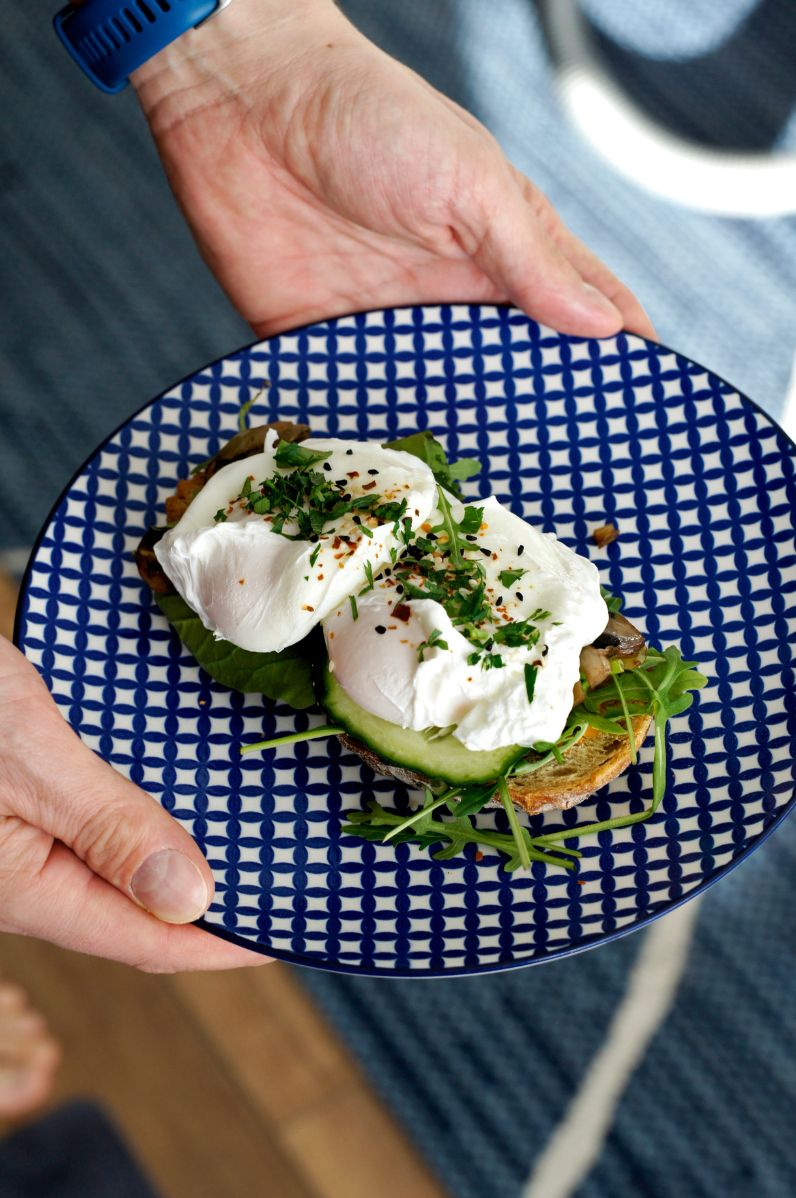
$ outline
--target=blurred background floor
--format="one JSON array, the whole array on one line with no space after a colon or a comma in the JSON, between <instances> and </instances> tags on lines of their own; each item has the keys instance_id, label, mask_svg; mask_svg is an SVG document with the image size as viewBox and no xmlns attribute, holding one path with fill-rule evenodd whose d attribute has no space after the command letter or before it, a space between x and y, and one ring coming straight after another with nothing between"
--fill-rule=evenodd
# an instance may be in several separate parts
<instances>
[{"instance_id":1,"label":"blurred background floor","mask_svg":"<svg viewBox=\"0 0 796 1198\"><path fill-rule=\"evenodd\" d=\"M48 1110L74 1098L94 1098L109 1115L162 1198L416 1198L444 1198L444 1193L339 1039L285 966L279 963L240 972L153 976L14 936L0 934L0 973L26 988L34 1005L44 1013L63 1050L63 1062ZM0 635L10 636L17 589L13 580L0 571ZM0 1119L0 1139L13 1128ZM0 1195L6 1191L0 1162Z\"/></svg>"}]
</instances>

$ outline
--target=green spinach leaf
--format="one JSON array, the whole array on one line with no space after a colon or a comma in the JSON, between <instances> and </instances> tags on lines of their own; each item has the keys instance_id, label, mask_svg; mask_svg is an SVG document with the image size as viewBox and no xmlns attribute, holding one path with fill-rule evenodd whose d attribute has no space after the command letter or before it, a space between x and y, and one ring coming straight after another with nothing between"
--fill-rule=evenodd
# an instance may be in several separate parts
<instances>
[{"instance_id":1,"label":"green spinach leaf","mask_svg":"<svg viewBox=\"0 0 796 1198\"><path fill-rule=\"evenodd\" d=\"M283 701L295 709L305 709L315 705L311 637L277 653L254 653L239 648L226 641L214 639L213 634L203 626L197 614L176 594L154 595L162 612L200 666L216 681L229 688L248 693L259 693L271 699Z\"/></svg>"},{"instance_id":2,"label":"green spinach leaf","mask_svg":"<svg viewBox=\"0 0 796 1198\"><path fill-rule=\"evenodd\" d=\"M385 448L406 452L417 457L428 465L438 482L450 492L460 497L459 480L463 480L480 473L482 466L476 459L464 458L452 463L448 462L444 449L429 430L424 430L385 444Z\"/></svg>"}]
</instances>

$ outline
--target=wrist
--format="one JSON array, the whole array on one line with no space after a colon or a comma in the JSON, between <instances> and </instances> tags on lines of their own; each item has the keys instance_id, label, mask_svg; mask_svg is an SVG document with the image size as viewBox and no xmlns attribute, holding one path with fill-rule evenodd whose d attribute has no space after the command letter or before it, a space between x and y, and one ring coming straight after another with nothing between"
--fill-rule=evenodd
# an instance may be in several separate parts
<instances>
[{"instance_id":1,"label":"wrist","mask_svg":"<svg viewBox=\"0 0 796 1198\"><path fill-rule=\"evenodd\" d=\"M333 0L231 0L227 7L210 17L197 28L188 31L133 73L131 82L148 117L165 105L172 109L171 117L184 115L220 98L231 90L240 91L257 82L271 62L282 64L304 44L311 41L328 20L343 20Z\"/></svg>"}]
</instances>

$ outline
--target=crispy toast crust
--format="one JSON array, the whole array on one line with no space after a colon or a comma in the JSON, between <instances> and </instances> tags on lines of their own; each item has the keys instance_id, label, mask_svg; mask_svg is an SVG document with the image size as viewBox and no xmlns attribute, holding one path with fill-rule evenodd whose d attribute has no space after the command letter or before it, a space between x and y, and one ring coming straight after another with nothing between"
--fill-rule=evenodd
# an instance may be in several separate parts
<instances>
[{"instance_id":1,"label":"crispy toast crust","mask_svg":"<svg viewBox=\"0 0 796 1198\"><path fill-rule=\"evenodd\" d=\"M622 773L630 765L630 745L627 737L619 737L594 730L592 734L584 737L566 753L563 764L553 762L529 774L508 778L508 790L514 804L530 816L552 809L566 810L586 799ZM346 734L338 737L344 746L358 755L374 771L394 778L413 788L426 787L431 780L419 773L382 760L371 750ZM640 716L633 719L634 736L637 746L641 745L650 729L651 716Z\"/></svg>"}]
</instances>

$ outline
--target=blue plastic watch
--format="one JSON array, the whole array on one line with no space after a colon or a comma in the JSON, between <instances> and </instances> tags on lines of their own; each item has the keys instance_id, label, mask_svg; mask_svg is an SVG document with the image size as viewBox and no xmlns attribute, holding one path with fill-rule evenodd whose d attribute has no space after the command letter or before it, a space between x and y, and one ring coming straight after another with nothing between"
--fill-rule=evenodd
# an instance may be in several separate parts
<instances>
[{"instance_id":1,"label":"blue plastic watch","mask_svg":"<svg viewBox=\"0 0 796 1198\"><path fill-rule=\"evenodd\" d=\"M80 6L68 5L56 15L53 22L56 33L72 58L96 86L106 93L119 93L127 84L131 73L188 30L197 26L229 4L231 0L87 0Z\"/></svg>"}]
</instances>

